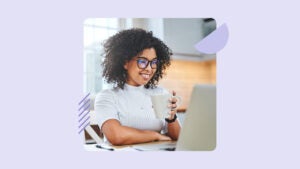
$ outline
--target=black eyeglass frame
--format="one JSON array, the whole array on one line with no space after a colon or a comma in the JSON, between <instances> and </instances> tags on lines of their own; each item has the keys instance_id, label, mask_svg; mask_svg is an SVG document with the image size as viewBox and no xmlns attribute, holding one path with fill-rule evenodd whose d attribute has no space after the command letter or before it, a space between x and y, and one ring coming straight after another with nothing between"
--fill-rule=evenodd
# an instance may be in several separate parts
<instances>
[{"instance_id":1,"label":"black eyeglass frame","mask_svg":"<svg viewBox=\"0 0 300 169\"><path fill-rule=\"evenodd\" d=\"M153 69L157 69L159 62L160 61L156 58L155 58L152 60L151 61L144 57L139 57L136 59L138 68L143 69L147 68L150 63L150 67ZM145 66L143 67L141 67L140 63L139 65L140 60L146 61L147 62ZM153 64L156 64L156 67L153 67Z\"/></svg>"}]
</instances>

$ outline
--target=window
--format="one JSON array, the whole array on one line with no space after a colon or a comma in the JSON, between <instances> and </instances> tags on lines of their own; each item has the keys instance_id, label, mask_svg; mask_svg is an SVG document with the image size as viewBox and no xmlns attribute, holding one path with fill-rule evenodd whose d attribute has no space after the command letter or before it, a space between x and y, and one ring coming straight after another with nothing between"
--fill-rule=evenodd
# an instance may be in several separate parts
<instances>
[{"instance_id":1,"label":"window","mask_svg":"<svg viewBox=\"0 0 300 169\"><path fill-rule=\"evenodd\" d=\"M101 73L102 68L101 67L102 55L101 57L102 49L102 44L104 40L113 35L121 29L122 24L121 19L115 18L90 18L85 20L84 25L84 56L83 61L84 67L83 65L84 71L83 69L84 75L84 82L83 86L84 93L89 93L94 94L104 89L109 87L109 85L105 83Z\"/></svg>"}]
</instances>

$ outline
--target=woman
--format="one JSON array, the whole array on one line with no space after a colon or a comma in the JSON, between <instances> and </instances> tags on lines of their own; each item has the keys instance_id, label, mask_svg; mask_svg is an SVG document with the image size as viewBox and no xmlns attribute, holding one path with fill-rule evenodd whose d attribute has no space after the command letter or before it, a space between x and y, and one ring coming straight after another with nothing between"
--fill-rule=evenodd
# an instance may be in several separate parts
<instances>
[{"instance_id":1,"label":"woman","mask_svg":"<svg viewBox=\"0 0 300 169\"><path fill-rule=\"evenodd\" d=\"M170 57L172 54L171 50L160 40L152 35L152 32L148 32L142 29L133 28L128 30L121 31L108 39L104 44L104 49L103 76L107 82L115 85L114 89L104 90L97 94L95 101L95 110L99 126L107 141L114 145L122 145L165 140L177 140L180 132L180 125L176 115L176 103L178 101L174 98L170 98L170 105L171 111L169 112L170 116L165 119L157 119L153 110L150 96L154 94L163 93L167 93L167 90L157 86L158 82L163 76L163 72L170 64ZM177 94L173 91L174 96Z\"/></svg>"}]
</instances>

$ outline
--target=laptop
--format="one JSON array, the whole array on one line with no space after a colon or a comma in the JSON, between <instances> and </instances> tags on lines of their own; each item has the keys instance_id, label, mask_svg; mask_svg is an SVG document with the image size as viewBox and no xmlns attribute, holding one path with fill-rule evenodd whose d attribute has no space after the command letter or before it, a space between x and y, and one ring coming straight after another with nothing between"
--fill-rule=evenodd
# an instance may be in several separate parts
<instances>
[{"instance_id":1,"label":"laptop","mask_svg":"<svg viewBox=\"0 0 300 169\"><path fill-rule=\"evenodd\" d=\"M177 142L158 142L142 144L133 145L132 148L139 150L153 150L151 151L160 150L165 150L188 151L211 151L215 149L216 145L216 85L210 85L196 84L193 89L189 105L185 114L185 117L178 140Z\"/></svg>"}]
</instances>

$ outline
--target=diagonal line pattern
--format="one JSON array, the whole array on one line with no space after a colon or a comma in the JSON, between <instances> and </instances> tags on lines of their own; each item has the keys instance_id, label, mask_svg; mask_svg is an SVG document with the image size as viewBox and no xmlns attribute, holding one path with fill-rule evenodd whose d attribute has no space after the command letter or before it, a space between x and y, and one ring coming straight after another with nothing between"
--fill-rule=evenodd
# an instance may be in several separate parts
<instances>
[{"instance_id":1,"label":"diagonal line pattern","mask_svg":"<svg viewBox=\"0 0 300 169\"><path fill-rule=\"evenodd\" d=\"M83 109L84 110L80 112L79 116L81 116L82 113L88 109L90 109L90 104L89 104Z\"/></svg>"},{"instance_id":2,"label":"diagonal line pattern","mask_svg":"<svg viewBox=\"0 0 300 169\"><path fill-rule=\"evenodd\" d=\"M85 119L84 122L83 122L79 125L79 129L88 119L89 121L90 117L89 115L87 119L86 117L86 121Z\"/></svg>"},{"instance_id":3,"label":"diagonal line pattern","mask_svg":"<svg viewBox=\"0 0 300 169\"><path fill-rule=\"evenodd\" d=\"M86 114L85 114L80 118L78 122L80 122L88 113L89 115L90 110L88 110Z\"/></svg>"},{"instance_id":4,"label":"diagonal line pattern","mask_svg":"<svg viewBox=\"0 0 300 169\"><path fill-rule=\"evenodd\" d=\"M90 94L89 92L79 103L78 105L80 105Z\"/></svg>"},{"instance_id":5,"label":"diagonal line pattern","mask_svg":"<svg viewBox=\"0 0 300 169\"><path fill-rule=\"evenodd\" d=\"M90 122L88 123L84 126L85 127L81 129L78 133L79 135L89 124L90 126Z\"/></svg>"},{"instance_id":6,"label":"diagonal line pattern","mask_svg":"<svg viewBox=\"0 0 300 169\"><path fill-rule=\"evenodd\" d=\"M89 117L90 109L90 105L91 107L90 101L90 97L89 99L90 93L89 93L77 104L80 106L78 110L79 114L78 116L79 120L78 121L79 125L78 127L79 131L78 134L80 134L90 123L90 115Z\"/></svg>"},{"instance_id":7,"label":"diagonal line pattern","mask_svg":"<svg viewBox=\"0 0 300 169\"><path fill-rule=\"evenodd\" d=\"M83 104L78 110L79 111L88 103L90 103L90 99L86 100Z\"/></svg>"}]
</instances>

